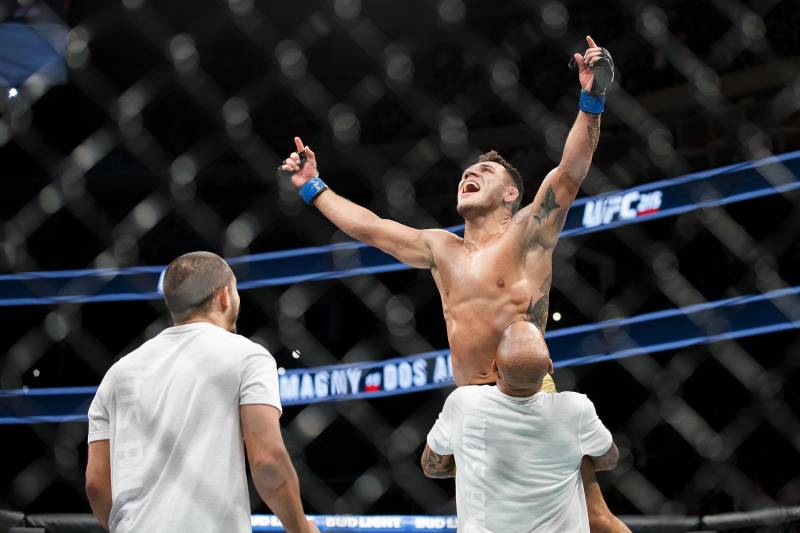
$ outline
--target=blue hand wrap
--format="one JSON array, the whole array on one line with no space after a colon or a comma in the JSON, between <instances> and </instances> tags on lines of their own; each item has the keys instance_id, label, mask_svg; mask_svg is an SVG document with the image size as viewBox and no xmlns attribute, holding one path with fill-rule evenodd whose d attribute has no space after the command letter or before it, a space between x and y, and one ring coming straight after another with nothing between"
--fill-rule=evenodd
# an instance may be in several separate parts
<instances>
[{"instance_id":1,"label":"blue hand wrap","mask_svg":"<svg viewBox=\"0 0 800 533\"><path fill-rule=\"evenodd\" d=\"M605 95L594 95L583 89L580 94L579 107L584 112L592 114L599 114L603 112L605 104Z\"/></svg>"},{"instance_id":2,"label":"blue hand wrap","mask_svg":"<svg viewBox=\"0 0 800 533\"><path fill-rule=\"evenodd\" d=\"M310 179L298 190L305 203L310 205L318 195L329 188L318 176L315 176Z\"/></svg>"}]
</instances>

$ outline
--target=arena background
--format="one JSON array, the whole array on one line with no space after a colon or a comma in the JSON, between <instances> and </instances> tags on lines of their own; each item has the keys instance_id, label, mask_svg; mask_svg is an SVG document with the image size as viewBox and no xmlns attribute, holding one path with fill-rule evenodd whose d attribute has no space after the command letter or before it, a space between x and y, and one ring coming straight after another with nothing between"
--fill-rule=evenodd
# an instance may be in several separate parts
<instances>
[{"instance_id":1,"label":"arena background","mask_svg":"<svg viewBox=\"0 0 800 533\"><path fill-rule=\"evenodd\" d=\"M454 206L460 171L481 152L496 148L516 165L526 179L526 203L558 158L577 107L578 83L567 65L571 52L584 50L586 33L612 52L618 69L617 87L608 97L600 144L581 196L590 196L800 149L800 2L738 0L637 2L432 0L428 1L347 0L302 2L96 0L0 2L0 140L2 241L0 267L4 273L160 265L189 250L206 249L229 257L349 241L277 176L274 169L292 149L296 134L316 151L322 176L333 189L382 215L419 228L459 225ZM796 328L557 370L558 388L588 393L621 447L619 468L599 477L613 512L628 515L700 515L800 505L800 345ZM550 330L800 286L800 192L785 192L562 239L555 256ZM417 463L425 438L449 388L379 398L287 407L282 420L309 514L454 514L454 483L425 479ZM403 270L243 290L239 331L269 348L285 370L343 362L371 361L447 348L438 294L428 271ZM0 388L96 386L112 363L169 324L159 300L0 305ZM0 507L27 513L89 513L84 490L85 422L0 425ZM50 46L45 53L13 32L27 26ZM798 321L796 296L785 305L786 316ZM254 513L270 512L251 491Z\"/></svg>"}]
</instances>

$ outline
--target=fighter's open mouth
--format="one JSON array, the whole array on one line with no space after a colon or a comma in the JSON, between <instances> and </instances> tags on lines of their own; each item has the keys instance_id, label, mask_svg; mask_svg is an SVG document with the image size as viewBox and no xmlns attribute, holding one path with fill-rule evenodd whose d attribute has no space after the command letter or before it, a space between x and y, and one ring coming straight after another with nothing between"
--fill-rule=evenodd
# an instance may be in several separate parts
<instances>
[{"instance_id":1,"label":"fighter's open mouth","mask_svg":"<svg viewBox=\"0 0 800 533\"><path fill-rule=\"evenodd\" d=\"M464 193L472 193L477 192L480 190L480 186L475 182L471 181L469 181L464 184L462 191Z\"/></svg>"}]
</instances>

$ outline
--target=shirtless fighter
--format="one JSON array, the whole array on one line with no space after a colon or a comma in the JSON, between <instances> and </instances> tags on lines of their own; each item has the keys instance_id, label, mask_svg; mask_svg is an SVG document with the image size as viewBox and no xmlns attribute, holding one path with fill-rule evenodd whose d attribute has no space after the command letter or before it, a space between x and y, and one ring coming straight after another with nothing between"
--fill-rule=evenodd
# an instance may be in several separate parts
<instances>
[{"instance_id":1,"label":"shirtless fighter","mask_svg":"<svg viewBox=\"0 0 800 533\"><path fill-rule=\"evenodd\" d=\"M492 365L503 331L513 321L530 320L544 332L548 314L549 291L552 277L552 255L567 213L588 171L598 142L605 91L614 79L611 55L587 36L588 49L582 54L574 54L572 67L577 67L581 91L578 116L566 140L561 161L544 179L532 203L519 210L523 192L523 181L516 169L494 151L482 155L477 163L466 169L459 184L457 211L465 220L464 238L442 229L419 230L385 219L331 191L319 177L315 153L295 136L296 151L279 168L289 175L306 203L312 204L340 229L352 237L380 249L412 267L430 269L441 296L456 385L495 383ZM582 474L592 531L630 531L607 509L590 462L585 459ZM541 390L556 390L549 375Z\"/></svg>"}]
</instances>

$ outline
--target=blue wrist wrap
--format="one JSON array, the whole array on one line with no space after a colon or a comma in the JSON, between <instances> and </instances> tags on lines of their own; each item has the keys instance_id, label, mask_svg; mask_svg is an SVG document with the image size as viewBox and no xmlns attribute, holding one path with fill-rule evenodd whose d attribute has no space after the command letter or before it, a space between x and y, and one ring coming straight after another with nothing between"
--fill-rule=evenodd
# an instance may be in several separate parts
<instances>
[{"instance_id":1,"label":"blue wrist wrap","mask_svg":"<svg viewBox=\"0 0 800 533\"><path fill-rule=\"evenodd\" d=\"M310 205L316 197L324 191L328 189L328 186L317 176L310 178L299 190L299 193L305 203Z\"/></svg>"},{"instance_id":2,"label":"blue wrist wrap","mask_svg":"<svg viewBox=\"0 0 800 533\"><path fill-rule=\"evenodd\" d=\"M583 89L580 94L579 109L587 113L594 114L599 114L604 111L605 99L605 95L594 95Z\"/></svg>"}]
</instances>

